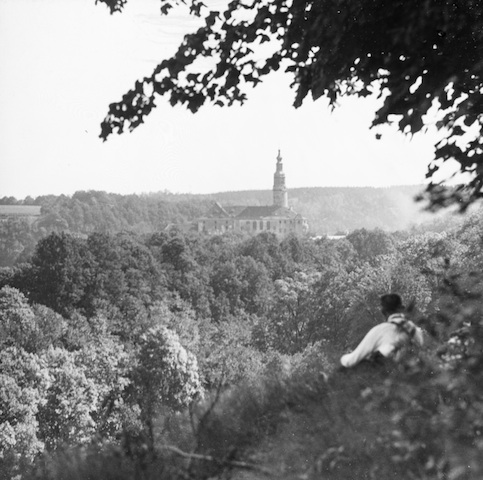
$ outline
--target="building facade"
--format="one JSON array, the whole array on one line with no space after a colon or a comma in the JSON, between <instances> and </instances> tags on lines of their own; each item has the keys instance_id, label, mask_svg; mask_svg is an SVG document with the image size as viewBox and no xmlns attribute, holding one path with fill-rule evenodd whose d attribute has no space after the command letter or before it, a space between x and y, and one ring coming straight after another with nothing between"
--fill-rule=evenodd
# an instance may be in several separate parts
<instances>
[{"instance_id":1,"label":"building facade","mask_svg":"<svg viewBox=\"0 0 483 480\"><path fill-rule=\"evenodd\" d=\"M193 229L200 233L215 234L230 231L244 232L256 234L266 231L274 233L279 236L285 236L291 233L298 234L304 234L308 232L309 228L307 220L301 215L295 212L288 204L288 196L283 169L282 158L279 151L277 157L276 170L274 174L273 195L273 204L265 206L223 206L216 202L205 217L197 219L193 225Z\"/></svg>"}]
</instances>

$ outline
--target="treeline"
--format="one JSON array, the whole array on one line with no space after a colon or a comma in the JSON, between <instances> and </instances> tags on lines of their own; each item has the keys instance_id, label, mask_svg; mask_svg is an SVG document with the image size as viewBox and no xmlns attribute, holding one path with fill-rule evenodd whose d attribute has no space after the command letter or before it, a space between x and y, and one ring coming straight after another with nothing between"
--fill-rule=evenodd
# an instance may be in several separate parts
<instances>
[{"instance_id":1,"label":"treeline","mask_svg":"<svg viewBox=\"0 0 483 480\"><path fill-rule=\"evenodd\" d=\"M482 434L476 410L464 412L451 400L461 394L470 395L475 409L481 408L483 396L472 380L482 372L481 338L473 334L483 330L479 287L469 273L483 270L483 224L481 211L470 215L461 226L445 233L405 232L390 234L380 230L359 229L340 240L302 238L293 236L281 239L267 232L254 237L231 234L210 237L191 235L174 230L147 234L94 232L84 237L55 232L39 240L29 261L0 270L0 409L1 413L0 444L1 471L11 478L22 471L25 478L65 478L63 453L67 447L92 445L91 455L109 456L109 462L88 460L86 478L102 478L99 469L124 463L133 469L158 468L160 463L178 470L188 468L182 456L164 451L166 444L201 456L220 455L229 463L215 462L210 469L243 459L246 451L275 429L283 406L274 397L285 398L292 378L319 378L332 372L342 352L357 343L371 326L381 321L377 298L384 292L397 291L407 300L410 314L436 336L440 353L430 370L417 366L419 376L431 371L431 380L449 396L445 408L454 413L454 420L470 422L465 434L474 444ZM247 381L262 410L245 411L230 394L231 390ZM412 439L404 429L400 430L411 462L431 462L423 448L410 449L424 440L419 429ZM467 371L459 384L451 383L470 360L476 369ZM410 416L412 399L424 400L414 384L406 412ZM221 424L212 399L224 398ZM236 425L241 436L223 431L223 425ZM446 325L438 321L444 312L455 313ZM127 469L118 478L134 478L134 472ZM260 415L256 436L251 421ZM193 478L205 478L199 469Z\"/></svg>"},{"instance_id":2,"label":"treeline","mask_svg":"<svg viewBox=\"0 0 483 480\"><path fill-rule=\"evenodd\" d=\"M58 196L50 195L18 200L13 197L0 198L0 205L24 204L41 206L41 216L34 221L17 218L11 218L0 222L0 266L11 266L30 257L38 240L53 232L64 232L87 235L93 232L117 233L123 231L131 231L142 234L165 230L168 226L189 222L207 213L215 200L226 205L264 205L272 203L272 191L227 192L209 195L188 195L163 192L143 195L122 195L96 191L81 191L69 196L62 195ZM309 220L311 235L333 234L350 231L360 228L380 228L391 231L405 228L410 225L419 223L427 218L421 211L421 205L414 203L413 199L420 187L392 187L387 189L365 188L299 188L290 191L290 205Z\"/></svg>"},{"instance_id":3,"label":"treeline","mask_svg":"<svg viewBox=\"0 0 483 480\"><path fill-rule=\"evenodd\" d=\"M194 201L190 199L183 199L171 194L145 195L124 195L95 191L79 191L70 196L47 196L37 197L32 204L41 205L42 216L38 225L39 229L50 231L68 230L74 233L88 233L96 231L115 232L123 230L131 230L141 233L157 231L162 229L171 223L181 223L198 217L212 205L210 201Z\"/></svg>"},{"instance_id":4,"label":"treeline","mask_svg":"<svg viewBox=\"0 0 483 480\"><path fill-rule=\"evenodd\" d=\"M53 232L65 232L84 235L94 232L105 232L114 233L124 231L131 231L142 233L161 231L171 224L178 224L193 220L207 211L212 204L209 200L203 201L184 200L170 194L148 195L122 195L96 191L78 192L71 196L41 196L34 199L29 197L21 201L8 196L0 200L0 204L20 204L41 206L41 216L37 219L10 218L0 222L0 266L9 266L26 260L31 256L37 241Z\"/></svg>"}]
</instances>

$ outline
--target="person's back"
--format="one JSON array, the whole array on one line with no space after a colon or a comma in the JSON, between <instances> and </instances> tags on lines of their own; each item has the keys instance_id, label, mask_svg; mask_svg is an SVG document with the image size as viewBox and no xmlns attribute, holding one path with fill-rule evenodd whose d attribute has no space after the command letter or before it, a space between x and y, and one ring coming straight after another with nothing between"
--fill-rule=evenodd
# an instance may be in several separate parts
<instances>
[{"instance_id":1,"label":"person's back","mask_svg":"<svg viewBox=\"0 0 483 480\"><path fill-rule=\"evenodd\" d=\"M412 321L408 320L402 312L404 309L401 299L398 294L388 294L381 297L382 312L386 318L386 322L377 325L370 330L354 351L342 356L340 362L343 367L352 367L376 354L382 355L385 358L389 358L398 359L403 348L411 343L421 346L423 343L423 335L421 329L415 325Z\"/></svg>"}]
</instances>

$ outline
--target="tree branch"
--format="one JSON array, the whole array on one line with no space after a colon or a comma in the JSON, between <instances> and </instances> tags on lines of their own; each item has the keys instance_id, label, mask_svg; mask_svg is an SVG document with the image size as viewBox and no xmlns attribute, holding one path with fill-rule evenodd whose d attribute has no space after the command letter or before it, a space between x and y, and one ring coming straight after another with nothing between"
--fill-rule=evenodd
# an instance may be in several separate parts
<instances>
[{"instance_id":1,"label":"tree branch","mask_svg":"<svg viewBox=\"0 0 483 480\"><path fill-rule=\"evenodd\" d=\"M218 459L210 455L205 455L196 453L192 453L186 452L174 446L170 445L162 445L160 448L164 449L183 457L192 460L199 460L211 462L231 467L260 472L268 476L274 476L274 472L264 467L258 465L240 461L230 460L226 460Z\"/></svg>"}]
</instances>

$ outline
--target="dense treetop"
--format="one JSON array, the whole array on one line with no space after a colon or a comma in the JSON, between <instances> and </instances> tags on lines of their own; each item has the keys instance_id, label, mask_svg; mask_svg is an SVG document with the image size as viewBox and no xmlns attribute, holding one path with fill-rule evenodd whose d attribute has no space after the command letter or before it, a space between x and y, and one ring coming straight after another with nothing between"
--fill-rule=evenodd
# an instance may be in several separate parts
<instances>
[{"instance_id":1,"label":"dense treetop","mask_svg":"<svg viewBox=\"0 0 483 480\"><path fill-rule=\"evenodd\" d=\"M194 235L173 230L148 234L95 232L83 236L54 232L38 241L28 262L0 270L0 409L1 413L0 452L7 478L14 478L25 466L36 480L65 478L65 468L89 469L77 478L106 478L120 466L133 461L141 471L159 461L185 472L187 456L166 456L166 446L217 459L210 467L223 468L221 459L244 461L255 451L254 462L278 465L259 444L265 437L273 450L280 441L284 457L291 451L286 439L293 439L303 471L320 462L305 447L314 444L318 455L334 455L334 447L360 471L401 471L400 479L407 478L407 471L421 471L420 479L450 478L465 480L481 479L482 341L481 273L483 266L481 210L444 232L356 230L340 240L291 236L282 239L267 231L251 237L229 232L219 235ZM410 356L391 374L369 382L354 371L354 381L336 368L341 353L354 347L369 329L382 320L378 296L387 291L399 291L410 308L407 313L426 330L426 350ZM194 478L206 478L198 463L191 463ZM312 420L298 421L301 411L319 425L321 434L313 430ZM42 468L54 465L56 474L41 475ZM330 468L327 479L340 480L348 475L332 476ZM136 478L128 469L120 478ZM83 457L75 461L75 446ZM85 457L93 448L93 462Z\"/></svg>"},{"instance_id":2,"label":"dense treetop","mask_svg":"<svg viewBox=\"0 0 483 480\"><path fill-rule=\"evenodd\" d=\"M78 191L71 196L61 195L49 195L18 200L13 197L0 197L0 204L33 204L41 206L41 215L33 222L20 218L10 217L0 223L0 266L8 266L25 261L33 252L36 242L52 232L65 232L82 235L98 232L112 233L126 231L148 234L180 224L188 229L188 223L207 214L214 201L227 205L264 205L272 203L271 190L224 192L207 195L158 193L138 195L124 195L95 191ZM308 219L311 235L333 234L363 227L396 230L427 220L429 213L422 213L420 205L414 203L413 198L421 188L417 186L383 188L299 188L290 190L290 203L294 210Z\"/></svg>"},{"instance_id":3,"label":"dense treetop","mask_svg":"<svg viewBox=\"0 0 483 480\"><path fill-rule=\"evenodd\" d=\"M113 132L121 133L127 128L132 130L141 124L155 106L156 95L166 95L172 105L184 103L193 113L208 102L222 106L245 102L249 87L255 86L269 73L282 69L292 74L295 93L294 105L298 107L309 94L315 99L325 95L334 107L339 97L345 95L365 96L377 91L383 98L383 106L375 113L374 125L396 122L400 130L413 134L424 129L426 113L434 104L441 112L437 127L445 132L444 139L435 146L435 159L429 166L427 175L430 179L444 161L453 158L459 162L461 171L471 173L469 182L448 192L440 185L429 184L428 192L434 206L458 203L462 208L483 195L482 146L480 135L482 120L482 89L483 7L479 0L460 1L448 0L376 0L369 2L362 0L275 0L232 0L223 11L214 11L197 0L183 1L160 0L161 14L167 14L174 6L183 3L188 5L191 13L204 18L204 25L195 32L187 34L173 57L161 61L151 74L139 81L119 102L111 104L102 126L101 137L105 139ZM127 0L97 0L108 6L112 12L121 11Z\"/></svg>"}]
</instances>

